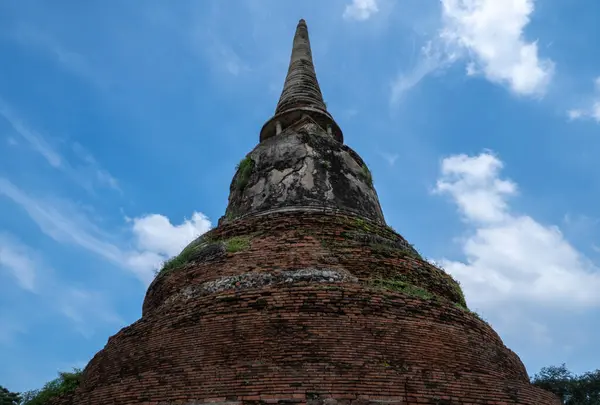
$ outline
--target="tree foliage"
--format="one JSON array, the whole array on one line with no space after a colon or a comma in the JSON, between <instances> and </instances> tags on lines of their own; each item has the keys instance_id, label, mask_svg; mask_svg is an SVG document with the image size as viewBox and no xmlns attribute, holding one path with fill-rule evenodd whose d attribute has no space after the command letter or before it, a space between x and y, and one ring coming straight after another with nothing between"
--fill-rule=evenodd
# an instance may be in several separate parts
<instances>
[{"instance_id":1,"label":"tree foliage","mask_svg":"<svg viewBox=\"0 0 600 405\"><path fill-rule=\"evenodd\" d=\"M19 394L11 392L7 389L1 386L0 387L0 405L19 405L21 401L21 398Z\"/></svg>"},{"instance_id":2,"label":"tree foliage","mask_svg":"<svg viewBox=\"0 0 600 405\"><path fill-rule=\"evenodd\" d=\"M592 372L587 372L580 375L575 375L566 368L565 363L560 366L551 366L542 368L539 373L532 378L532 383L537 386L548 391L552 392L558 396L565 405L600 405L600 369Z\"/></svg>"},{"instance_id":3,"label":"tree foliage","mask_svg":"<svg viewBox=\"0 0 600 405\"><path fill-rule=\"evenodd\" d=\"M25 392L22 399L21 405L46 405L51 399L73 391L79 386L81 378L81 369L73 369L73 372L59 372L59 377L45 384L41 389Z\"/></svg>"}]
</instances>

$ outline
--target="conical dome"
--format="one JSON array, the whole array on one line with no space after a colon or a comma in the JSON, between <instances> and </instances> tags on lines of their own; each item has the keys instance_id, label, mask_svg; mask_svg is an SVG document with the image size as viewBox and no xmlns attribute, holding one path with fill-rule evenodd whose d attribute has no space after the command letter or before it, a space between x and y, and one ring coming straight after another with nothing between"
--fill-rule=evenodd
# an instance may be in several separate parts
<instances>
[{"instance_id":1,"label":"conical dome","mask_svg":"<svg viewBox=\"0 0 600 405\"><path fill-rule=\"evenodd\" d=\"M290 68L275 116L264 125L258 146L243 159L232 182L228 208L218 227L200 237L165 265L147 290L141 319L112 336L85 368L79 389L54 401L52 405L206 405L327 404L446 405L489 404L560 405L558 398L531 385L524 365L489 325L467 309L459 284L442 270L423 259L409 243L385 223L371 177L359 155L343 144L341 133L323 104L312 61L306 25L301 19L296 32Z\"/></svg>"}]
</instances>

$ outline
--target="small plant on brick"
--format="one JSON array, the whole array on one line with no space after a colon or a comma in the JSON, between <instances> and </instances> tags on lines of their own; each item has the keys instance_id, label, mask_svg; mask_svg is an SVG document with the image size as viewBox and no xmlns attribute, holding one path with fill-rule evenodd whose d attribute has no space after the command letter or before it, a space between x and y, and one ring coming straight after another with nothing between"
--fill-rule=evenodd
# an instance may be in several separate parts
<instances>
[{"instance_id":1,"label":"small plant on brick","mask_svg":"<svg viewBox=\"0 0 600 405\"><path fill-rule=\"evenodd\" d=\"M469 309L468 308L464 294L463 290L462 290L460 282L457 280L449 273L438 263L434 261L429 261L429 263L435 267L440 270L449 278L449 282L447 282L450 286L455 292L459 299L459 303L465 308Z\"/></svg>"},{"instance_id":2,"label":"small plant on brick","mask_svg":"<svg viewBox=\"0 0 600 405\"><path fill-rule=\"evenodd\" d=\"M249 238L245 237L233 237L225 242L227 252L231 253L235 253L237 252L246 250L250 248L250 242Z\"/></svg>"},{"instance_id":3,"label":"small plant on brick","mask_svg":"<svg viewBox=\"0 0 600 405\"><path fill-rule=\"evenodd\" d=\"M251 157L247 156L239 162L236 168L238 173L236 177L236 182L235 184L238 190L241 191L247 186L250 177L254 168L254 162Z\"/></svg>"},{"instance_id":4,"label":"small plant on brick","mask_svg":"<svg viewBox=\"0 0 600 405\"><path fill-rule=\"evenodd\" d=\"M358 217L357 216L354 220L354 224L358 227L362 229L363 231L370 232L374 229L373 228L365 219Z\"/></svg>"},{"instance_id":5,"label":"small plant on brick","mask_svg":"<svg viewBox=\"0 0 600 405\"><path fill-rule=\"evenodd\" d=\"M162 269L157 274L165 273L174 269L181 267L190 262L194 255L201 247L205 246L204 242L198 244L190 245L183 249L180 254L166 261L163 265ZM206 237L205 243L209 241Z\"/></svg>"},{"instance_id":6,"label":"small plant on brick","mask_svg":"<svg viewBox=\"0 0 600 405\"><path fill-rule=\"evenodd\" d=\"M363 164L361 170L360 175L365 182L370 186L372 187L373 185L373 180L371 172L365 164Z\"/></svg>"}]
</instances>

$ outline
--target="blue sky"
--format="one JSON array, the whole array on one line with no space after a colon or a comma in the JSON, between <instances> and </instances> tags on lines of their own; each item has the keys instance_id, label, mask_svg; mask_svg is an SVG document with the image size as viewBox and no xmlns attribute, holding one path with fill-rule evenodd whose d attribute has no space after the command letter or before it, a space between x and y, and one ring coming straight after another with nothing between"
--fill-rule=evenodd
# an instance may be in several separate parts
<instances>
[{"instance_id":1,"label":"blue sky","mask_svg":"<svg viewBox=\"0 0 600 405\"><path fill-rule=\"evenodd\" d=\"M600 3L593 0L510 0L342 0L297 2L274 0L136 1L59 1L25 1L0 3L0 357L0 383L14 391L36 388L56 376L57 371L85 365L113 333L140 318L143 296L155 268L196 236L213 226L224 212L235 164L257 144L260 127L273 113L285 76L297 19L307 19L318 76L327 106L343 129L346 141L370 166L387 221L430 259L442 265L462 282L469 306L483 315L524 362L531 375L545 365L565 363L577 373L598 368L600 328L600 208L600 56L598 52Z\"/></svg>"}]
</instances>

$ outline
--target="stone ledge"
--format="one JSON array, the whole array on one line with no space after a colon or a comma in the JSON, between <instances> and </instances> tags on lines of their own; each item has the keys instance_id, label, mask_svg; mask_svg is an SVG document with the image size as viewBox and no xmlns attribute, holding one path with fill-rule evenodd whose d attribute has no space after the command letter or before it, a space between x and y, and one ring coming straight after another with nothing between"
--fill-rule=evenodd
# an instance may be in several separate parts
<instances>
[{"instance_id":1,"label":"stone ledge","mask_svg":"<svg viewBox=\"0 0 600 405\"><path fill-rule=\"evenodd\" d=\"M234 276L222 277L218 279L204 283L198 286L189 286L177 293L167 299L164 304L167 305L180 300L186 300L226 291L233 290L237 291L256 288L271 286L280 284L289 285L308 282L321 284L328 283L357 283L358 279L346 271L342 270L307 268L285 271L270 273L246 273Z\"/></svg>"}]
</instances>

